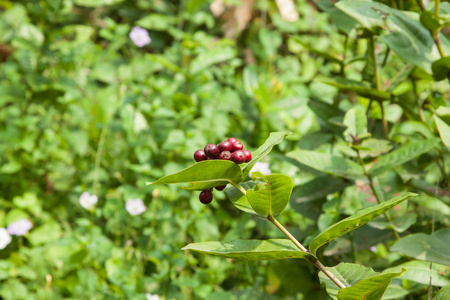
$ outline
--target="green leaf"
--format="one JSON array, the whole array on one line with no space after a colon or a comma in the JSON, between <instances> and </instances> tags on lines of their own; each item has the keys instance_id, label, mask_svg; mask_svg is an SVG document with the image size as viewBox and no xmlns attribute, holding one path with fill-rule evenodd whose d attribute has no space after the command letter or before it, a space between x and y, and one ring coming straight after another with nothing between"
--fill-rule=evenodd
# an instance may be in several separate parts
<instances>
[{"instance_id":1,"label":"green leaf","mask_svg":"<svg viewBox=\"0 0 450 300\"><path fill-rule=\"evenodd\" d=\"M170 16L162 14L156 14L154 13L144 17L136 22L136 24L142 27L147 29L152 30L162 31L167 30L172 26L176 24L177 20L177 18L173 16Z\"/></svg>"},{"instance_id":2,"label":"green leaf","mask_svg":"<svg viewBox=\"0 0 450 300\"><path fill-rule=\"evenodd\" d=\"M187 183L206 183L215 186L224 185L228 183L238 183L243 179L241 168L233 162L224 160L209 160L196 163L189 167L176 173L164 176L152 183L147 182L147 185L162 184Z\"/></svg>"},{"instance_id":3,"label":"green leaf","mask_svg":"<svg viewBox=\"0 0 450 300\"><path fill-rule=\"evenodd\" d=\"M386 171L390 170L407 162L411 160L420 155L429 151L437 145L439 141L438 139L431 139L427 140L421 140L413 142L409 144L404 145L397 149L387 154L380 157L370 170L369 172L371 176L376 176L380 175Z\"/></svg>"},{"instance_id":4,"label":"green leaf","mask_svg":"<svg viewBox=\"0 0 450 300\"><path fill-rule=\"evenodd\" d=\"M393 229L398 232L401 233L405 231L412 225L416 223L417 219L417 214L413 213L408 213L408 214L398 217L392 220L392 222L388 222L384 219L382 218L378 218L369 223L368 225L374 228L381 229L379 230L388 229Z\"/></svg>"},{"instance_id":5,"label":"green leaf","mask_svg":"<svg viewBox=\"0 0 450 300\"><path fill-rule=\"evenodd\" d=\"M335 156L330 154L311 151L303 150L298 149L288 153L286 155L309 167L322 172L332 175L347 178L359 178L364 176L364 172L362 167L355 162L342 157Z\"/></svg>"},{"instance_id":6,"label":"green leaf","mask_svg":"<svg viewBox=\"0 0 450 300\"><path fill-rule=\"evenodd\" d=\"M367 118L365 113L363 109L359 107L354 107L349 110L345 115L343 123L348 127L343 133L345 138L349 143L353 141L352 137L358 137L367 133Z\"/></svg>"},{"instance_id":7,"label":"green leaf","mask_svg":"<svg viewBox=\"0 0 450 300\"><path fill-rule=\"evenodd\" d=\"M267 260L278 259L301 258L313 262L317 259L309 253L301 251L294 245L292 241L285 239L270 239L268 240L237 240L226 242L212 242L190 243L181 250L189 250L212 255L235 259L248 260Z\"/></svg>"},{"instance_id":8,"label":"green leaf","mask_svg":"<svg viewBox=\"0 0 450 300\"><path fill-rule=\"evenodd\" d=\"M391 247L391 251L397 251L419 260L434 262L450 266L450 253L448 247L450 244L450 228L446 228L437 231L430 235L427 235L423 233L417 233L401 238Z\"/></svg>"},{"instance_id":9,"label":"green leaf","mask_svg":"<svg viewBox=\"0 0 450 300\"><path fill-rule=\"evenodd\" d=\"M288 204L293 187L293 181L289 176L281 174L264 175L259 172L251 173L253 178L260 178L266 183L263 185L257 184L255 189L251 189L247 190L247 197L249 202L254 210L259 215L265 218L272 216L276 217L283 211Z\"/></svg>"},{"instance_id":10,"label":"green leaf","mask_svg":"<svg viewBox=\"0 0 450 300\"><path fill-rule=\"evenodd\" d=\"M450 56L448 56L437 60L433 62L431 68L432 68L433 76L435 80L442 80L446 78L450 78Z\"/></svg>"},{"instance_id":11,"label":"green leaf","mask_svg":"<svg viewBox=\"0 0 450 300\"><path fill-rule=\"evenodd\" d=\"M381 299L385 291L389 285L393 278L398 277L407 270L402 269L402 271L397 273L388 273L361 280L354 285L350 287L343 289L339 290L337 297L338 299L347 300L357 300L361 299L370 300L377 300Z\"/></svg>"},{"instance_id":12,"label":"green leaf","mask_svg":"<svg viewBox=\"0 0 450 300\"><path fill-rule=\"evenodd\" d=\"M296 204L301 203L308 202L322 198L330 194L343 190L347 187L353 184L351 181L344 181L338 178L329 176L319 176L308 182L295 188L291 198L292 198L291 205L296 210Z\"/></svg>"},{"instance_id":13,"label":"green leaf","mask_svg":"<svg viewBox=\"0 0 450 300\"><path fill-rule=\"evenodd\" d=\"M421 12L420 17L420 21L422 25L426 28L431 31L438 29L440 26L439 22L440 21L436 20L436 14L429 11L425 10Z\"/></svg>"},{"instance_id":14,"label":"green leaf","mask_svg":"<svg viewBox=\"0 0 450 300\"><path fill-rule=\"evenodd\" d=\"M74 0L74 3L79 6L92 7L97 7L102 6L113 5L121 2L125 0Z\"/></svg>"},{"instance_id":15,"label":"green leaf","mask_svg":"<svg viewBox=\"0 0 450 300\"><path fill-rule=\"evenodd\" d=\"M345 14L341 11L335 7L334 2L327 0L318 0L314 2L319 6L321 10L325 11L330 17L334 24L347 35L349 35L352 30L356 27L357 23L354 19Z\"/></svg>"},{"instance_id":16,"label":"green leaf","mask_svg":"<svg viewBox=\"0 0 450 300\"><path fill-rule=\"evenodd\" d=\"M360 281L377 275L379 274L371 269L372 268L361 266L363 265L348 263L341 263L334 267L328 267L327 270L331 272L337 279L347 287L350 287ZM340 289L333 281L322 272L319 272L319 278L321 283L325 283L327 292L333 299L337 299L337 295Z\"/></svg>"},{"instance_id":17,"label":"green leaf","mask_svg":"<svg viewBox=\"0 0 450 300\"><path fill-rule=\"evenodd\" d=\"M342 59L339 58L332 55L327 52L321 51L301 40L301 38L297 36L294 36L289 39L288 43L297 43L304 47L305 48L310 52L322 57L332 62L334 62L340 65L344 64L343 63Z\"/></svg>"},{"instance_id":18,"label":"green leaf","mask_svg":"<svg viewBox=\"0 0 450 300\"><path fill-rule=\"evenodd\" d=\"M238 189L232 186L233 187L227 187L224 191L228 198L232 203L235 207L247 213L258 215L253 209L247 197ZM242 182L241 185L245 190L248 190L256 186L256 183L253 181L245 181L247 182Z\"/></svg>"},{"instance_id":19,"label":"green leaf","mask_svg":"<svg viewBox=\"0 0 450 300\"><path fill-rule=\"evenodd\" d=\"M340 77L335 77L333 78L322 78L316 79L319 81L337 88L341 91L348 92L352 92L356 93L361 96L372 99L377 100L387 100L391 98L391 96L388 92L378 90L370 87L369 84L365 85L360 82L347 79Z\"/></svg>"},{"instance_id":20,"label":"green leaf","mask_svg":"<svg viewBox=\"0 0 450 300\"><path fill-rule=\"evenodd\" d=\"M443 287L442 287L438 293L432 300L445 300L450 299L450 283Z\"/></svg>"},{"instance_id":21,"label":"green leaf","mask_svg":"<svg viewBox=\"0 0 450 300\"><path fill-rule=\"evenodd\" d=\"M376 2L360 0L344 0L334 4L341 10L358 21L361 25L380 37L380 39L386 43L397 55L421 68L431 75L431 64L436 60L440 58L438 51L434 51L435 43L429 31L423 27L419 20L419 14L410 11L406 12L392 8L386 5ZM441 42L446 54L450 49L450 44L445 37L441 34Z\"/></svg>"},{"instance_id":22,"label":"green leaf","mask_svg":"<svg viewBox=\"0 0 450 300\"><path fill-rule=\"evenodd\" d=\"M243 175L244 179L249 173L254 165L271 151L273 147L281 142L286 136L292 134L289 132L284 131L286 132L272 132L264 143L263 145L262 145L256 150L252 152L252 159L249 163L245 164L242 168Z\"/></svg>"},{"instance_id":23,"label":"green leaf","mask_svg":"<svg viewBox=\"0 0 450 300\"><path fill-rule=\"evenodd\" d=\"M417 195L413 193L406 193L406 194L389 200L375 206L360 210L353 215L331 226L316 237L312 240L309 246L309 249L313 255L316 255L317 250L322 246L327 243L334 239L343 235L363 225L377 217L385 212L391 208L412 197Z\"/></svg>"},{"instance_id":24,"label":"green leaf","mask_svg":"<svg viewBox=\"0 0 450 300\"><path fill-rule=\"evenodd\" d=\"M425 261L411 261L386 269L381 273L392 272L396 272L404 268L408 271L402 275L402 280L408 280L426 285L430 285L430 276L431 278L431 282L433 286L442 286L450 284L449 270L447 266L436 263L431 264Z\"/></svg>"},{"instance_id":25,"label":"green leaf","mask_svg":"<svg viewBox=\"0 0 450 300\"><path fill-rule=\"evenodd\" d=\"M211 49L201 53L191 62L189 73L192 75L194 75L207 68L215 64L223 62L230 60L235 57L237 53L235 48L227 47L219 47L217 48Z\"/></svg>"}]
</instances>

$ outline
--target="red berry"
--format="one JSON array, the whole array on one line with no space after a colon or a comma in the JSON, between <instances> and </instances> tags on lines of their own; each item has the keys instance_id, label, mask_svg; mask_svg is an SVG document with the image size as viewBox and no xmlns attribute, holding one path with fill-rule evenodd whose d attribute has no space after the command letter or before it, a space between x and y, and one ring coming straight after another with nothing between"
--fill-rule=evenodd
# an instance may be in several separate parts
<instances>
[{"instance_id":1,"label":"red berry","mask_svg":"<svg viewBox=\"0 0 450 300\"><path fill-rule=\"evenodd\" d=\"M195 161L198 162L205 160L207 160L207 157L204 151L205 150L199 149L196 152L195 150L194 157Z\"/></svg>"},{"instance_id":2,"label":"red berry","mask_svg":"<svg viewBox=\"0 0 450 300\"><path fill-rule=\"evenodd\" d=\"M248 150L243 150L245 157L245 163L250 162L252 158L252 155L250 151Z\"/></svg>"},{"instance_id":3,"label":"red berry","mask_svg":"<svg viewBox=\"0 0 450 300\"><path fill-rule=\"evenodd\" d=\"M246 157L243 151L242 150L238 150L234 152L233 152L231 156L231 160L237 164L241 164L241 163L245 162Z\"/></svg>"},{"instance_id":4,"label":"red berry","mask_svg":"<svg viewBox=\"0 0 450 300\"><path fill-rule=\"evenodd\" d=\"M219 157L219 152L220 154L219 148L214 144L209 144L205 146L204 151L207 157L213 159L215 159Z\"/></svg>"},{"instance_id":5,"label":"red berry","mask_svg":"<svg viewBox=\"0 0 450 300\"><path fill-rule=\"evenodd\" d=\"M211 190L205 190L201 192L199 196L199 199L202 204L207 204L211 203L212 199L213 199L213 195Z\"/></svg>"},{"instance_id":6,"label":"red berry","mask_svg":"<svg viewBox=\"0 0 450 300\"><path fill-rule=\"evenodd\" d=\"M225 189L227 185L226 184L224 185L215 187L216 190L221 191Z\"/></svg>"},{"instance_id":7,"label":"red berry","mask_svg":"<svg viewBox=\"0 0 450 300\"><path fill-rule=\"evenodd\" d=\"M228 151L224 151L220 153L219 158L223 160L230 160L231 158L231 154L232 156L231 152Z\"/></svg>"},{"instance_id":8,"label":"red berry","mask_svg":"<svg viewBox=\"0 0 450 300\"><path fill-rule=\"evenodd\" d=\"M243 144L241 142L237 141L233 143L231 149L232 152L240 150L243 150Z\"/></svg>"},{"instance_id":9,"label":"red berry","mask_svg":"<svg viewBox=\"0 0 450 300\"><path fill-rule=\"evenodd\" d=\"M227 141L224 141L219 144L218 143L218 147L220 151L220 152L227 151L231 151L231 147L232 145L231 143Z\"/></svg>"},{"instance_id":10,"label":"red berry","mask_svg":"<svg viewBox=\"0 0 450 300\"><path fill-rule=\"evenodd\" d=\"M233 137L228 138L227 141L232 145L235 141L236 143L237 139Z\"/></svg>"}]
</instances>

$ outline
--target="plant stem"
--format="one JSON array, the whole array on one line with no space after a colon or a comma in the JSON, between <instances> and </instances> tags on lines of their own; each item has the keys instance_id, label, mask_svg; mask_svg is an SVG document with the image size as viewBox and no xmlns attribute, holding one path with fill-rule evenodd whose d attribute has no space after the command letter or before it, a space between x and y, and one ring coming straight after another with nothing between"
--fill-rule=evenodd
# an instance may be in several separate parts
<instances>
[{"instance_id":1,"label":"plant stem","mask_svg":"<svg viewBox=\"0 0 450 300\"><path fill-rule=\"evenodd\" d=\"M372 176L368 173L366 168L364 162L361 157L360 152L359 150L356 150L361 166L363 167L363 171L365 175L369 181L369 184L378 204L381 204L380 196L379 196L374 184ZM384 215L388 223L392 224L392 220L387 212L385 212ZM392 229L393 232L395 237L398 240L400 238L398 234L395 229Z\"/></svg>"},{"instance_id":2,"label":"plant stem","mask_svg":"<svg viewBox=\"0 0 450 300\"><path fill-rule=\"evenodd\" d=\"M370 46L370 53L372 60L374 72L376 88L377 90L381 90L381 85L380 78L377 65L376 59L375 46L374 41L373 34L370 34L369 40Z\"/></svg>"},{"instance_id":3,"label":"plant stem","mask_svg":"<svg viewBox=\"0 0 450 300\"><path fill-rule=\"evenodd\" d=\"M240 191L246 196L246 190L239 184L237 184L233 182L231 182L232 185Z\"/></svg>"},{"instance_id":4,"label":"plant stem","mask_svg":"<svg viewBox=\"0 0 450 300\"><path fill-rule=\"evenodd\" d=\"M269 215L268 220L271 222L285 234L300 250L306 252L310 253L307 249L280 224L273 216ZM314 263L321 271L335 283L338 287L342 289L346 288L346 286L341 282L317 259Z\"/></svg>"},{"instance_id":5,"label":"plant stem","mask_svg":"<svg viewBox=\"0 0 450 300\"><path fill-rule=\"evenodd\" d=\"M422 0L416 0L417 3L421 11L422 11L426 8L424 8Z\"/></svg>"},{"instance_id":6,"label":"plant stem","mask_svg":"<svg viewBox=\"0 0 450 300\"><path fill-rule=\"evenodd\" d=\"M379 104L381 109L382 119L383 129L384 135L386 140L389 140L389 135L388 124L386 118L383 103L382 99L381 101L380 99Z\"/></svg>"}]
</instances>

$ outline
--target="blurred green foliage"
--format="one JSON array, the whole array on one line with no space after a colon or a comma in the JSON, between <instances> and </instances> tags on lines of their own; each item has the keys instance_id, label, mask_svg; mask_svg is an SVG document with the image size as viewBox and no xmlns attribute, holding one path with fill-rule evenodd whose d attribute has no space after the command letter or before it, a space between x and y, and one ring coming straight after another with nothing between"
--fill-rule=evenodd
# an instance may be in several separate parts
<instances>
[{"instance_id":1,"label":"blurred green foliage","mask_svg":"<svg viewBox=\"0 0 450 300\"><path fill-rule=\"evenodd\" d=\"M347 110L358 108L368 115L367 130L373 137L361 143L361 157L370 165L376 157L411 143L440 137L448 147L450 113L440 106L450 105L446 61L440 59L426 28L421 34L420 51L427 54L420 60L411 51L402 56L399 36L384 34L370 43L382 28L376 18L363 30L347 0L337 8L324 1L295 3L300 17L295 23L283 20L275 1L249 1L251 19L243 31L234 32L233 38L225 38L226 24L238 24L231 16L214 17L210 10L211 1L103 0L1 0L0 11L0 228L20 219L29 219L34 227L24 236L13 236L12 242L0 251L0 299L146 299L146 294L157 294L163 299L329 299L312 266L302 261L243 262L182 252L180 248L193 241L277 238L284 237L268 223L236 210L220 191L211 205L204 206L198 202L198 193L171 186L148 187L144 184L193 164L193 151L235 135L250 149L256 149L273 130L293 132L270 156L270 170L291 176L295 185L289 208L279 216L296 238L307 244L323 229L364 207L375 204L366 181L318 169L284 154L305 151L332 154L359 163L356 152L349 145ZM449 181L450 159L447 147L442 143L428 151L390 168L374 179L384 200L407 190L421 193L391 213L394 220L401 217L398 233L428 233L449 226ZM407 257L387 249L394 240L390 229L380 220L331 243L319 254L328 265L355 261L378 271L407 262ZM408 296L427 299L427 283L394 278L395 287L388 291L392 300ZM149 31L152 42L138 49L128 35L135 25ZM142 198L148 210L140 216L129 215L124 206L129 198ZM98 196L98 202L93 209L84 209L78 201L84 190ZM376 89L373 58L378 62L382 88ZM399 1L405 10L420 11L415 1ZM450 14L449 3L440 3L443 19ZM449 47L445 35L440 36L443 46ZM403 28L409 38L417 32ZM386 137L384 120L390 130ZM239 1L224 1L231 6ZM404 16L400 12L394 24Z\"/></svg>"}]
</instances>

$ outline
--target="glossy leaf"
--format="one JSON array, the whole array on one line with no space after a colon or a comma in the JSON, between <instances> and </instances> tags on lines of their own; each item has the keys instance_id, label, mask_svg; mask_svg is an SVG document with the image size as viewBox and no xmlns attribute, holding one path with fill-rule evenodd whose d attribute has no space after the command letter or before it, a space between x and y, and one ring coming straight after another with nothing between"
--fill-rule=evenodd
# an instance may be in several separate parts
<instances>
[{"instance_id":1,"label":"glossy leaf","mask_svg":"<svg viewBox=\"0 0 450 300\"><path fill-rule=\"evenodd\" d=\"M319 171L331 175L347 178L359 178L364 176L364 172L362 167L355 162L342 157L335 156L330 154L304 150L295 150L286 154L287 156L296 160L302 164Z\"/></svg>"},{"instance_id":2,"label":"glossy leaf","mask_svg":"<svg viewBox=\"0 0 450 300\"><path fill-rule=\"evenodd\" d=\"M196 163L189 167L173 174L167 175L151 183L147 181L147 185L162 184L187 183L210 183L214 185L222 185L233 182L239 183L242 179L242 172L240 167L236 164L234 162L222 160L209 160Z\"/></svg>"},{"instance_id":3,"label":"glossy leaf","mask_svg":"<svg viewBox=\"0 0 450 300\"><path fill-rule=\"evenodd\" d=\"M261 178L265 183L265 185L259 187L258 183L256 188L247 190L247 197L250 204L254 210L256 212L261 216L266 218L270 215L276 217L283 211L288 204L293 187L293 181L289 176L281 174L264 175L259 172L252 173L252 178Z\"/></svg>"},{"instance_id":4,"label":"glossy leaf","mask_svg":"<svg viewBox=\"0 0 450 300\"><path fill-rule=\"evenodd\" d=\"M335 77L333 78L320 78L319 80L324 83L333 86L337 88L341 91L348 92L352 92L356 93L361 96L372 99L377 100L387 100L391 97L389 93L372 88L368 85L365 85L359 82L339 77Z\"/></svg>"},{"instance_id":5,"label":"glossy leaf","mask_svg":"<svg viewBox=\"0 0 450 300\"><path fill-rule=\"evenodd\" d=\"M340 300L357 300L361 299L372 300L377 300L381 299L385 291L389 285L393 278L401 276L406 270L402 269L403 270L397 273L387 273L380 275L375 276L362 280L358 282L354 285L350 287L343 289L339 290L337 297Z\"/></svg>"},{"instance_id":6,"label":"glossy leaf","mask_svg":"<svg viewBox=\"0 0 450 300\"><path fill-rule=\"evenodd\" d=\"M385 155L381 156L371 169L369 170L370 175L375 176L381 175L383 173L411 160L420 155L429 151L437 145L439 141L438 139L430 139L428 140L423 140L417 141L404 145L397 149Z\"/></svg>"},{"instance_id":7,"label":"glossy leaf","mask_svg":"<svg viewBox=\"0 0 450 300\"><path fill-rule=\"evenodd\" d=\"M440 289L438 293L432 300L445 300L450 299L450 283Z\"/></svg>"},{"instance_id":8,"label":"glossy leaf","mask_svg":"<svg viewBox=\"0 0 450 300\"><path fill-rule=\"evenodd\" d=\"M348 142L352 142L352 137L358 137L362 135L367 133L367 118L365 113L363 109L359 107L355 107L349 110L348 110L344 118L343 123L348 127L344 132L344 136Z\"/></svg>"},{"instance_id":9,"label":"glossy leaf","mask_svg":"<svg viewBox=\"0 0 450 300\"><path fill-rule=\"evenodd\" d=\"M357 23L354 19L350 17L335 7L334 2L327 0L318 0L314 2L319 6L321 10L325 11L330 17L334 24L341 30L346 34L349 35L352 30L356 27Z\"/></svg>"},{"instance_id":10,"label":"glossy leaf","mask_svg":"<svg viewBox=\"0 0 450 300\"><path fill-rule=\"evenodd\" d=\"M429 285L430 283L430 277L433 286L442 286L450 284L450 271L448 267L444 265L436 263L431 264L425 261L409 261L394 267L389 268L383 271L383 273L399 272L402 268L408 270L402 275L402 279L408 280L422 284Z\"/></svg>"},{"instance_id":11,"label":"glossy leaf","mask_svg":"<svg viewBox=\"0 0 450 300\"><path fill-rule=\"evenodd\" d=\"M289 132L272 132L264 143L264 144L260 146L257 150L253 151L252 152L252 159L249 163L245 164L242 168L243 175L244 179L249 173L254 165L271 151L274 146L280 143L287 135L292 134Z\"/></svg>"},{"instance_id":12,"label":"glossy leaf","mask_svg":"<svg viewBox=\"0 0 450 300\"><path fill-rule=\"evenodd\" d=\"M316 237L312 240L309 246L309 249L313 255L316 255L316 251L323 245L338 237L339 237L353 230L358 228L382 214L391 208L397 205L411 197L415 196L416 194L411 193L407 193L403 195L384 202L375 206L364 209L359 211L353 215L331 226Z\"/></svg>"},{"instance_id":13,"label":"glossy leaf","mask_svg":"<svg viewBox=\"0 0 450 300\"><path fill-rule=\"evenodd\" d=\"M430 235L422 233L418 233L407 236L401 238L391 247L391 251L397 251L415 259L438 263L450 266L450 252L448 248L450 244L450 229L448 228L437 231Z\"/></svg>"},{"instance_id":14,"label":"glossy leaf","mask_svg":"<svg viewBox=\"0 0 450 300\"><path fill-rule=\"evenodd\" d=\"M212 242L190 243L181 250L187 250L218 256L235 259L246 260L264 260L298 258L304 259L313 262L317 259L309 253L301 251L294 245L292 241L285 239L270 239L268 240L237 240L226 242Z\"/></svg>"},{"instance_id":15,"label":"glossy leaf","mask_svg":"<svg viewBox=\"0 0 450 300\"><path fill-rule=\"evenodd\" d=\"M420 21L423 26L429 30L433 31L434 30L439 28L440 26L439 22L436 18L436 14L429 11L425 10L421 12L420 17Z\"/></svg>"},{"instance_id":16,"label":"glossy leaf","mask_svg":"<svg viewBox=\"0 0 450 300\"><path fill-rule=\"evenodd\" d=\"M253 209L249 202L247 197L238 189L232 186L228 187L224 190L224 191L228 198L232 203L235 207L247 213L258 215ZM245 190L248 190L256 186L256 183L253 181L245 181L247 182L242 182L241 185Z\"/></svg>"},{"instance_id":17,"label":"glossy leaf","mask_svg":"<svg viewBox=\"0 0 450 300\"><path fill-rule=\"evenodd\" d=\"M383 4L376 2L360 0L343 0L335 4L338 8L358 21L361 25L380 37L393 51L403 59L413 63L427 72L431 75L431 64L436 60L440 58L438 51L434 51L435 45L434 41L429 31L419 22L419 14L412 12L405 12L395 9ZM441 41L445 54L450 50L450 44L445 37L441 34Z\"/></svg>"}]
</instances>

